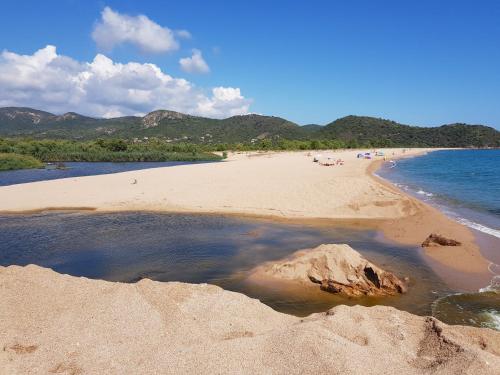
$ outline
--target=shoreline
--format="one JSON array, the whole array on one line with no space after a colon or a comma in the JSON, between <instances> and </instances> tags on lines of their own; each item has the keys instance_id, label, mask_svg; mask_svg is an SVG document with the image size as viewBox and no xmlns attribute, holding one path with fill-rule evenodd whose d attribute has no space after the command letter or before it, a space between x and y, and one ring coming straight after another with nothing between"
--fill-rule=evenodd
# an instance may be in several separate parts
<instances>
[{"instance_id":1,"label":"shoreline","mask_svg":"<svg viewBox=\"0 0 500 375\"><path fill-rule=\"evenodd\" d=\"M0 197L7 192L7 197L0 205L0 214L30 214L51 211L79 211L95 213L118 212L154 212L222 215L317 225L334 225L379 230L390 240L403 244L418 246L431 233L436 231L446 236L461 241L463 246L451 248L435 248L423 250L426 260L445 277L446 281L462 289L470 290L485 286L491 278L488 268L488 262L482 255L470 229L452 220L436 209L398 189L390 183L373 174L383 164L382 160L357 160L353 157L359 150L329 152L343 159L352 167L321 167L312 163L304 152L283 152L259 153L257 157L251 157L252 153L234 154L226 162L215 164L217 169L208 163L177 167L148 169L108 175L91 176L7 186L0 188ZM413 149L407 154L402 154L401 149L383 150L397 153L393 158L418 156L438 149ZM144 179L149 185L139 195L135 186L123 186L123 182L133 177L139 180L139 187ZM264 186L255 182L259 177L275 179ZM118 197L108 193L103 187L115 187ZM177 177L183 181L173 183L163 175ZM45 208L39 200L39 195L43 195L49 203ZM169 192L158 192L158 186L163 184ZM241 202L248 197L249 207L243 206ZM343 191L330 199L331 191ZM194 179L199 190L190 188ZM328 199L325 210L321 195ZM170 195L178 197L178 202L170 201ZM278 179L283 176L288 180L281 183ZM280 195L288 194L292 197L288 200ZM298 164L297 172L289 168ZM15 205L15 201L23 201L24 205ZM310 183L298 180L311 178ZM283 174L276 180L275 172ZM203 195L203 188L211 191ZM288 182L292 186L280 187ZM461 272L460 278L452 275ZM457 279L466 280L457 284ZM355 193L350 190L357 186ZM211 203L218 198L220 202ZM188 199L183 199L187 192ZM276 199L269 199L266 194Z\"/></svg>"},{"instance_id":2,"label":"shoreline","mask_svg":"<svg viewBox=\"0 0 500 375\"><path fill-rule=\"evenodd\" d=\"M425 233L435 231L449 238L459 238L462 245L450 249L433 247L420 249L423 258L436 273L449 285L464 291L475 291L488 285L494 275L489 270L490 261L483 256L479 247L477 235L468 227L454 220L438 209L414 197L398 188L391 182L375 174L383 165L384 161L375 161L367 170L370 176L379 183L404 195L415 202L420 211L415 215L403 218L397 221L392 220L381 223L379 228L387 238L399 243L411 245L421 245L417 242ZM464 266L463 259L468 259L466 269ZM422 155L414 155L417 157Z\"/></svg>"}]
</instances>

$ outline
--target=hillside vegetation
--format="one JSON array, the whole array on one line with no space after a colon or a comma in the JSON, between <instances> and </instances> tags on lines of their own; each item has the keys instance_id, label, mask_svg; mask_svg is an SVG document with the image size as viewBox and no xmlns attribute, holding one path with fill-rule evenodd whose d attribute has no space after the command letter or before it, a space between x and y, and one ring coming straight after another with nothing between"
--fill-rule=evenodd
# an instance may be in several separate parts
<instances>
[{"instance_id":1,"label":"hillside vegetation","mask_svg":"<svg viewBox=\"0 0 500 375\"><path fill-rule=\"evenodd\" d=\"M14 155L9 165L17 165L24 160L24 168L35 168L43 166L42 162L84 161L89 162L131 162L154 161L205 161L220 160L221 156L203 150L200 146L182 143L172 144L153 140L147 143L136 144L128 141L113 139L99 139L95 141L47 140L5 139L0 139L0 155ZM20 169L18 168L4 168L7 169ZM17 164L13 162L19 160Z\"/></svg>"},{"instance_id":2,"label":"hillside vegetation","mask_svg":"<svg viewBox=\"0 0 500 375\"><path fill-rule=\"evenodd\" d=\"M370 117L348 116L330 123L319 131L324 139L340 139L348 143L354 143L362 145L369 144L375 147L405 146L410 147L500 147L500 132L490 127L479 125L453 124L436 127L422 127L403 125L392 121Z\"/></svg>"},{"instance_id":3,"label":"hillside vegetation","mask_svg":"<svg viewBox=\"0 0 500 375\"><path fill-rule=\"evenodd\" d=\"M282 118L272 116L252 115L235 116L220 120L193 116L171 111L154 111L143 117L132 116L109 119L96 119L73 113L58 115L29 108L8 107L0 109L0 136L12 138L57 139L86 141L101 139L123 139L136 144L154 139L168 144L190 143L203 146L205 150L231 148L247 149L286 148L321 148L332 143L338 147L382 147L386 146L415 147L500 147L500 132L491 127L480 125L452 124L435 127L419 127L400 124L393 121L370 117L348 116L334 121L324 126L314 124L301 126Z\"/></svg>"}]
</instances>

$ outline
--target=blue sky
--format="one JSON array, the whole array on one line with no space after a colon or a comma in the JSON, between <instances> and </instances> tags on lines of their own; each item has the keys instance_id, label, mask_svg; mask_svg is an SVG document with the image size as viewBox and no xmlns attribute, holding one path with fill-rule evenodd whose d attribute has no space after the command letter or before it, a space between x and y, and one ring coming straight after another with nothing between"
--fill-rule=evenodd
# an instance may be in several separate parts
<instances>
[{"instance_id":1,"label":"blue sky","mask_svg":"<svg viewBox=\"0 0 500 375\"><path fill-rule=\"evenodd\" d=\"M145 88L141 95L155 98L151 103L130 98L123 102L116 102L123 94L123 85L131 83L130 71L125 78L117 76L107 82L96 76L88 86L85 99L68 93L71 103L63 103L64 88L53 88L53 82L37 85L8 81L25 69L14 64L32 64L15 58L0 61L0 104L25 104L61 112L70 109L94 115L103 115L109 99L110 114L139 113L160 107L219 117L247 111L284 117L301 124L316 123L323 124L349 114L377 116L415 125L436 125L455 122L482 123L500 128L500 1L317 1L75 1L18 1L3 0L0 15L0 49L19 55L31 55L48 45L56 46L58 54L82 64L93 61L98 52L112 60L113 64L134 62L155 64L162 72L176 79L184 78L191 86L190 92L178 100L164 87ZM171 32L178 47L152 51L131 40L115 41L105 48L92 35L98 25L104 23L102 12L109 9L120 17L146 16L151 22ZM206 69L195 64L181 69L180 58L192 58L193 49L200 51ZM37 70L30 79L52 74L45 67ZM42 100L38 97L41 89L58 91ZM100 92L108 95L98 105L88 98L98 97ZM236 91L211 92L214 87L240 89L239 95ZM187 30L192 38L180 37L178 30ZM180 90L183 83L179 79L174 90Z\"/></svg>"}]
</instances>

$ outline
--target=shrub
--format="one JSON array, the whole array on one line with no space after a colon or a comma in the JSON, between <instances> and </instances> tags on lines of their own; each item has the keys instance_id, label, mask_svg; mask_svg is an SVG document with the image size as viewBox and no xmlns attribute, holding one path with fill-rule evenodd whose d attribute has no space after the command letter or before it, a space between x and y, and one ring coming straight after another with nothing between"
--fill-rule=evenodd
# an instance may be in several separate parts
<instances>
[{"instance_id":1,"label":"shrub","mask_svg":"<svg viewBox=\"0 0 500 375\"><path fill-rule=\"evenodd\" d=\"M17 154L11 153L0 153L0 170L30 169L33 168L43 168L43 163L37 159L31 156Z\"/></svg>"}]
</instances>

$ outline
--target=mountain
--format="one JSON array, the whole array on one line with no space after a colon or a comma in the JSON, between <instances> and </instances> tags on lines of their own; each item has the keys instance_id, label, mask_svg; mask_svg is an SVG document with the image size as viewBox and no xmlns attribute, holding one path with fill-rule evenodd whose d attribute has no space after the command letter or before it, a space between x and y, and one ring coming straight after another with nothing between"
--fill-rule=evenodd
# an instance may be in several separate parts
<instances>
[{"instance_id":1,"label":"mountain","mask_svg":"<svg viewBox=\"0 0 500 375\"><path fill-rule=\"evenodd\" d=\"M47 132L55 132L59 131L63 133L67 130L71 130L73 126L82 127L88 126L102 120L84 116L73 112L69 112L62 115L55 115L51 113L30 108L22 107L5 107L0 109L0 135L14 136L25 135L39 136Z\"/></svg>"},{"instance_id":2,"label":"mountain","mask_svg":"<svg viewBox=\"0 0 500 375\"><path fill-rule=\"evenodd\" d=\"M254 143L264 139L313 140L337 140L345 142L349 146L367 146L380 147L385 146L474 147L500 147L500 132L490 127L479 125L453 124L436 127L419 127L400 124L393 121L373 117L351 116L343 117L323 126L313 124L302 126L279 117L252 114L236 116L220 120L194 116L173 111L161 110L152 112L142 117L130 116L107 119L91 118L72 112L60 115L23 107L0 107L0 137L28 137L40 139L63 139L86 140L105 138L141 139L155 137L174 142L180 141L205 144L228 143Z\"/></svg>"},{"instance_id":3,"label":"mountain","mask_svg":"<svg viewBox=\"0 0 500 375\"><path fill-rule=\"evenodd\" d=\"M29 108L17 107L6 107L4 108L0 108L0 122L1 126L0 130L2 133L7 132L19 132L28 131L41 123L48 121L48 119L56 117L56 116L50 113Z\"/></svg>"},{"instance_id":4,"label":"mountain","mask_svg":"<svg viewBox=\"0 0 500 375\"><path fill-rule=\"evenodd\" d=\"M0 136L15 137L21 136L39 138L70 139L90 139L111 137L116 138L131 138L158 137L175 141L189 141L195 143L226 143L247 142L267 138L304 139L308 137L309 132L296 124L281 118L272 116L250 115L234 116L226 119L220 120L188 115L172 111L160 110L152 112L143 117L136 117L132 116L106 119L98 119L82 116L75 113L68 113L60 116L28 108L7 107L0 109Z\"/></svg>"}]
</instances>

